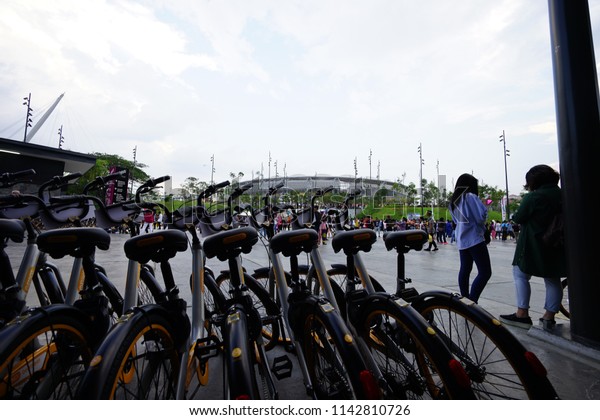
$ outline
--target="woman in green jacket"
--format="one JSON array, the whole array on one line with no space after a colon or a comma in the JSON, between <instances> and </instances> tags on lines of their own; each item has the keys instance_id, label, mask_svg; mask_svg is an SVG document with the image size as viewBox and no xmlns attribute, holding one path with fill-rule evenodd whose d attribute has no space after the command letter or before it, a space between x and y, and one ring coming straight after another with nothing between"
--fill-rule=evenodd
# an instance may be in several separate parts
<instances>
[{"instance_id":1,"label":"woman in green jacket","mask_svg":"<svg viewBox=\"0 0 600 420\"><path fill-rule=\"evenodd\" d=\"M554 315L558 312L563 293L561 282L561 278L567 275L565 250L564 246L552 247L544 244L541 238L547 227L551 222L555 214L561 211L561 191L558 185L560 176L554 169L547 165L536 165L527 172L525 189L529 191L523 198L513 220L521 226L513 261L513 277L515 282L517 306L516 313L500 316L503 322L509 324L527 328L533 324L529 314L529 306L531 291L529 281L532 276L544 278L546 293L544 308L545 312L540 320L545 327L551 327L555 325Z\"/></svg>"}]
</instances>

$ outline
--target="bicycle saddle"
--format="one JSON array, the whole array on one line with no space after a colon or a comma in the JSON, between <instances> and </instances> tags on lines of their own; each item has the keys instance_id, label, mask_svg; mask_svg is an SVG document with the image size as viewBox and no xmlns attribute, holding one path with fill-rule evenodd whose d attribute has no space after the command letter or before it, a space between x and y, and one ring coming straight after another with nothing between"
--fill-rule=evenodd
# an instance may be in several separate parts
<instances>
[{"instance_id":1,"label":"bicycle saddle","mask_svg":"<svg viewBox=\"0 0 600 420\"><path fill-rule=\"evenodd\" d=\"M124 245L124 251L128 259L144 264L151 260L159 263L167 260L175 256L177 252L183 251L187 250L188 240L187 236L183 231L172 229L174 230L163 230L134 237L127 240Z\"/></svg>"},{"instance_id":2,"label":"bicycle saddle","mask_svg":"<svg viewBox=\"0 0 600 420\"><path fill-rule=\"evenodd\" d=\"M313 229L306 228L302 229L281 232L274 236L270 241L270 248L276 253L281 253L285 256L298 255L302 252L309 252L314 248L318 246L318 233Z\"/></svg>"},{"instance_id":3,"label":"bicycle saddle","mask_svg":"<svg viewBox=\"0 0 600 420\"><path fill-rule=\"evenodd\" d=\"M245 227L219 232L208 237L204 240L203 247L207 258L212 258L216 256L219 260L224 261L240 253L249 253L253 245L258 242L258 234L255 228Z\"/></svg>"},{"instance_id":4,"label":"bicycle saddle","mask_svg":"<svg viewBox=\"0 0 600 420\"><path fill-rule=\"evenodd\" d=\"M337 253L343 249L345 254L349 255L351 254L355 254L360 251L368 252L372 249L372 244L377 241L377 237L375 231L368 229L356 229L358 230L344 231L337 232L334 236L331 242L333 251Z\"/></svg>"},{"instance_id":5,"label":"bicycle saddle","mask_svg":"<svg viewBox=\"0 0 600 420\"><path fill-rule=\"evenodd\" d=\"M62 258L67 255L75 257L79 257L86 254L91 255L96 248L106 251L109 247L111 239L110 235L104 230L100 228L87 228L77 227L71 228L57 229L41 233L37 238L37 244L40 251L45 252L53 258L58 259Z\"/></svg>"},{"instance_id":6,"label":"bicycle saddle","mask_svg":"<svg viewBox=\"0 0 600 420\"><path fill-rule=\"evenodd\" d=\"M389 251L395 248L399 252L401 251L405 253L412 249L417 251L422 250L423 246L428 240L428 233L419 229L411 230L392 232L386 232L383 237L386 248Z\"/></svg>"},{"instance_id":7,"label":"bicycle saddle","mask_svg":"<svg viewBox=\"0 0 600 420\"><path fill-rule=\"evenodd\" d=\"M4 238L8 238L14 242L19 243L23 241L24 239L26 228L24 222L20 220L10 219L0 219L0 237L4 239Z\"/></svg>"}]
</instances>

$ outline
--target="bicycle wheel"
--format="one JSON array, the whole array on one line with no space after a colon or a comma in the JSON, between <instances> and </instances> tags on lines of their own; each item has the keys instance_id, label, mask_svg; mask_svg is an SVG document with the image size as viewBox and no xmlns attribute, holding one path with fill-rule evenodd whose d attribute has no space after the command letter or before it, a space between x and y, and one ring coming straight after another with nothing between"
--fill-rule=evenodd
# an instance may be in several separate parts
<instances>
[{"instance_id":1,"label":"bicycle wheel","mask_svg":"<svg viewBox=\"0 0 600 420\"><path fill-rule=\"evenodd\" d=\"M365 296L356 318L359 334L364 339L388 386L388 398L401 400L408 399L475 399L466 373L444 344L418 312L409 306L401 306L395 301L393 296L381 293Z\"/></svg>"},{"instance_id":2,"label":"bicycle wheel","mask_svg":"<svg viewBox=\"0 0 600 420\"><path fill-rule=\"evenodd\" d=\"M80 381L93 356L93 352L89 345L90 339L88 333L90 326L82 313L69 305L58 305L45 309L35 309L25 314L14 322L7 324L0 334L0 399L70 399L74 397Z\"/></svg>"},{"instance_id":3,"label":"bicycle wheel","mask_svg":"<svg viewBox=\"0 0 600 420\"><path fill-rule=\"evenodd\" d=\"M125 400L174 399L176 395L177 378L179 366L179 355L177 348L176 329L167 312L156 304L141 308L137 308L125 315L108 334L96 353L94 361L86 373L82 381L78 398L87 399L121 399Z\"/></svg>"},{"instance_id":4,"label":"bicycle wheel","mask_svg":"<svg viewBox=\"0 0 600 420\"><path fill-rule=\"evenodd\" d=\"M327 300L312 295L290 308L290 320L296 339L300 342L302 353L304 357L315 395L316 399L338 399L342 400L361 399L380 399L382 394L371 372L367 369L353 337L339 314Z\"/></svg>"},{"instance_id":5,"label":"bicycle wheel","mask_svg":"<svg viewBox=\"0 0 600 420\"><path fill-rule=\"evenodd\" d=\"M559 311L568 319L570 319L570 308L569 304L568 287L568 282L566 277L565 279L563 279L561 283L563 290L563 298L560 305Z\"/></svg>"},{"instance_id":6,"label":"bicycle wheel","mask_svg":"<svg viewBox=\"0 0 600 420\"><path fill-rule=\"evenodd\" d=\"M277 303L270 298L269 294L254 277L244 272L244 281L252 298L253 306L261 316L262 326L262 333L265 342L264 346L268 351L277 345L280 335L281 315L281 311ZM232 298L232 288L230 282L229 271L224 271L217 277L216 282L224 297Z\"/></svg>"},{"instance_id":7,"label":"bicycle wheel","mask_svg":"<svg viewBox=\"0 0 600 420\"><path fill-rule=\"evenodd\" d=\"M224 360L227 398L236 400L259 399L260 395L256 380L256 376L252 351L253 347L248 332L249 332L248 319L243 311L232 308L226 315L222 327L224 342L223 352Z\"/></svg>"},{"instance_id":8,"label":"bicycle wheel","mask_svg":"<svg viewBox=\"0 0 600 420\"><path fill-rule=\"evenodd\" d=\"M546 369L532 352L526 350L523 346L509 331L503 324L482 308L468 300L447 292L427 292L422 294L412 304L428 321L441 337L470 377L473 389L478 399L557 399L556 392L547 377Z\"/></svg>"}]
</instances>

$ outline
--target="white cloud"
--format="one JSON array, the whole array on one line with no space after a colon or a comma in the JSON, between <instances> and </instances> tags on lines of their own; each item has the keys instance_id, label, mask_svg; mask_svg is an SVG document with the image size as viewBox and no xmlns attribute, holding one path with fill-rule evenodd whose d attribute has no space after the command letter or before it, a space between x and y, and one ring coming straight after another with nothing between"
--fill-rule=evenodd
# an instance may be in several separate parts
<instances>
[{"instance_id":1,"label":"white cloud","mask_svg":"<svg viewBox=\"0 0 600 420\"><path fill-rule=\"evenodd\" d=\"M510 149L511 184L520 186L535 149L536 161L557 161L557 155L547 2L467 0L461 2L396 0L349 1L232 1L164 0L128 1L88 0L27 1L5 0L0 3L0 91L5 99L0 105L0 137L22 117L21 98L31 91L36 113L63 91L67 94L55 114L68 120L66 145L80 152L102 151L128 156L137 144L141 161L149 165L147 171L158 176L172 171L175 186L188 176L210 177L206 164L214 153L218 176L227 179L229 172L267 170L268 151L291 173L352 173L355 156L362 176L368 172L368 149L374 150L373 160L381 164L381 178L395 179L406 173L406 182L416 181L419 172L417 146L422 143L426 161L424 177L434 179L438 168L449 180L470 171L492 185L504 184L502 153L496 137L505 129ZM600 1L590 0L593 28L599 25ZM52 144L56 135L53 127L47 134L40 130L37 141Z\"/></svg>"}]
</instances>

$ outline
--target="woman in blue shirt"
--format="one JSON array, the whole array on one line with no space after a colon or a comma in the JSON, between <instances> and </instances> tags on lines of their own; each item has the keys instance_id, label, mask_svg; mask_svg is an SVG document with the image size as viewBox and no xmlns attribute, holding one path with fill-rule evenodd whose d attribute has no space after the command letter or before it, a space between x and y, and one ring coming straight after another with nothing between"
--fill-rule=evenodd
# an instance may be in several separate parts
<instances>
[{"instance_id":1,"label":"woman in blue shirt","mask_svg":"<svg viewBox=\"0 0 600 420\"><path fill-rule=\"evenodd\" d=\"M492 273L488 249L484 239L485 223L487 216L487 209L478 196L478 180L470 174L462 174L458 179L450 201L449 210L456 225L455 232L456 241L460 257L460 267L458 277L458 283L461 295L477 302ZM474 263L478 272L469 290L470 276Z\"/></svg>"}]
</instances>

